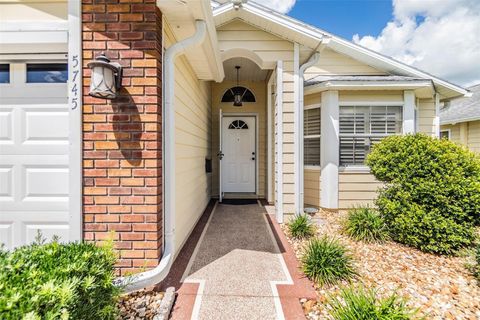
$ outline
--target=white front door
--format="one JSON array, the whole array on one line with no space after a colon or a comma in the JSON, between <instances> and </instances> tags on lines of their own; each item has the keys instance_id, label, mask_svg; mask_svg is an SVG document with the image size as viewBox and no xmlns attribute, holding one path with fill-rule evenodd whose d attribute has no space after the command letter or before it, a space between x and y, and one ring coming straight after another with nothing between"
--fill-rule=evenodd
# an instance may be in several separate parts
<instances>
[{"instance_id":1,"label":"white front door","mask_svg":"<svg viewBox=\"0 0 480 320\"><path fill-rule=\"evenodd\" d=\"M222 192L239 192L252 193L256 192L256 142L256 122L255 117L235 116L225 116L222 120L222 152L223 154L221 176Z\"/></svg>"}]
</instances>

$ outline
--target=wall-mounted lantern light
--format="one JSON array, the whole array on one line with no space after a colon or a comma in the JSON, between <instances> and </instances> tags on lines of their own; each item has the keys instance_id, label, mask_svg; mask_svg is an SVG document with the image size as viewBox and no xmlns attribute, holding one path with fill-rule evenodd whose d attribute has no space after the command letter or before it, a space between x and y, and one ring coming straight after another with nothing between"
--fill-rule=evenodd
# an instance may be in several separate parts
<instances>
[{"instance_id":1,"label":"wall-mounted lantern light","mask_svg":"<svg viewBox=\"0 0 480 320\"><path fill-rule=\"evenodd\" d=\"M122 68L119 63L111 62L103 53L87 65L91 70L91 79L89 96L106 99L113 99L117 97L119 89L121 88L122 74Z\"/></svg>"}]
</instances>

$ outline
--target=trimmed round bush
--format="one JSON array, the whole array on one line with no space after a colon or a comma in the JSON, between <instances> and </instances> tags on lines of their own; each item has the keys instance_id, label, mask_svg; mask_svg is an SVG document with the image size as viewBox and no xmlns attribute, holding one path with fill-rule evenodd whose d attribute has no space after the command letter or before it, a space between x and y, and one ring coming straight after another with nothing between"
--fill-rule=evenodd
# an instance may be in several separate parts
<instances>
[{"instance_id":1,"label":"trimmed round bush","mask_svg":"<svg viewBox=\"0 0 480 320\"><path fill-rule=\"evenodd\" d=\"M0 320L25 319L117 319L117 299L121 290L112 284L115 278L114 269L116 258L111 246L98 247L90 243L75 243L61 244L57 242L46 244L35 244L19 248L12 252L0 252Z\"/></svg>"},{"instance_id":2,"label":"trimmed round bush","mask_svg":"<svg viewBox=\"0 0 480 320\"><path fill-rule=\"evenodd\" d=\"M480 223L480 162L477 156L465 148L445 139L437 139L421 134L414 135L390 136L375 145L367 160L373 174L377 179L385 183L385 187L380 191L376 203L381 214L384 218L393 239L399 242L419 249L425 252L441 254L452 254L462 248L471 244L474 238L474 225Z\"/></svg>"},{"instance_id":3,"label":"trimmed round bush","mask_svg":"<svg viewBox=\"0 0 480 320\"><path fill-rule=\"evenodd\" d=\"M306 247L304 254L301 259L303 272L308 278L320 285L327 285L334 284L342 280L347 280L356 275L353 259L346 249L338 240L330 238L324 236L324 237L311 240Z\"/></svg>"},{"instance_id":4,"label":"trimmed round bush","mask_svg":"<svg viewBox=\"0 0 480 320\"><path fill-rule=\"evenodd\" d=\"M293 218L287 225L288 230L290 235L294 238L300 239L304 238L308 238L314 235L316 229L314 224L312 223L307 215L299 215Z\"/></svg>"},{"instance_id":5,"label":"trimmed round bush","mask_svg":"<svg viewBox=\"0 0 480 320\"><path fill-rule=\"evenodd\" d=\"M405 301L400 298L395 294L383 299L378 299L375 291L371 289L366 289L362 287L356 288L343 288L338 296L329 300L330 314L334 319L339 320L405 320L410 319L415 313L406 307Z\"/></svg>"},{"instance_id":6,"label":"trimmed round bush","mask_svg":"<svg viewBox=\"0 0 480 320\"><path fill-rule=\"evenodd\" d=\"M388 230L384 220L377 210L369 207L357 207L349 210L348 215L344 223L344 230L346 234L357 241L374 242L381 242L388 239Z\"/></svg>"}]
</instances>

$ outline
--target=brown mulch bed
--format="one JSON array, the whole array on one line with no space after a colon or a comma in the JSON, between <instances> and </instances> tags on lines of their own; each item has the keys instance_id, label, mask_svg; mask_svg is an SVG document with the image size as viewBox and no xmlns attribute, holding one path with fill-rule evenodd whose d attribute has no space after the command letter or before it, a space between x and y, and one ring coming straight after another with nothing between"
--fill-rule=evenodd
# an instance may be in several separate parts
<instances>
[{"instance_id":1,"label":"brown mulch bed","mask_svg":"<svg viewBox=\"0 0 480 320\"><path fill-rule=\"evenodd\" d=\"M359 277L353 281L352 286L361 283L368 288L376 288L380 296L390 295L395 292L408 300L408 306L418 310L418 316L424 316L428 319L480 319L480 287L466 266L472 263L468 257L446 257L429 254L392 242L386 242L381 244L357 242L349 238L341 232L341 223L345 216L345 212L333 212L321 211L312 219L317 222L317 235L325 235L336 237L349 248L356 261L357 270ZM318 296L317 301L302 301L307 319L329 319L325 302L328 296L337 293L340 287L350 285L346 282L335 286L316 288ZM292 239L287 235L288 239L300 258L302 254L302 249L306 242Z\"/></svg>"}]
</instances>

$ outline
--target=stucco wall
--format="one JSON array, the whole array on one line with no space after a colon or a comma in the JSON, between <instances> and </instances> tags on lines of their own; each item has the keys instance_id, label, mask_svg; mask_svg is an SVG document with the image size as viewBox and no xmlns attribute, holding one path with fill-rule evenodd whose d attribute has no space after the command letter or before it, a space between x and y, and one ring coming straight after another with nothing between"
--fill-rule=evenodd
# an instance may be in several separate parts
<instances>
[{"instance_id":1,"label":"stucco wall","mask_svg":"<svg viewBox=\"0 0 480 320\"><path fill-rule=\"evenodd\" d=\"M212 191L213 196L219 196L219 161L217 155L219 151L219 111L221 107L223 114L231 113L240 114L244 113L253 114L257 114L258 128L257 139L258 137L258 156L257 160L258 170L258 195L264 197L266 193L266 152L267 130L266 101L266 83L262 81L253 82L251 81L240 82L240 85L249 88L254 94L256 99L256 103L243 103L243 107L233 107L232 103L222 103L221 99L226 90L236 85L235 81L225 81L221 83L216 83L212 85L212 107L211 111L212 127L212 147L215 157L213 158Z\"/></svg>"},{"instance_id":2,"label":"stucco wall","mask_svg":"<svg viewBox=\"0 0 480 320\"><path fill-rule=\"evenodd\" d=\"M184 243L209 202L211 195L211 175L205 172L205 158L211 158L211 118L210 107L211 103L210 96L211 86L209 82L197 80L192 68L184 57L178 57L175 64L175 132L176 164L176 201L175 242L177 251ZM165 47L168 48L173 43L173 35L167 23L165 30Z\"/></svg>"}]
</instances>

